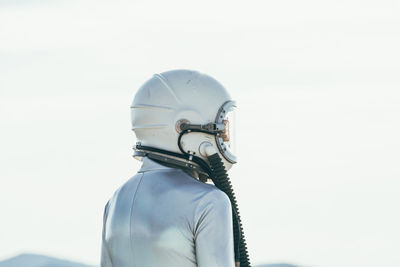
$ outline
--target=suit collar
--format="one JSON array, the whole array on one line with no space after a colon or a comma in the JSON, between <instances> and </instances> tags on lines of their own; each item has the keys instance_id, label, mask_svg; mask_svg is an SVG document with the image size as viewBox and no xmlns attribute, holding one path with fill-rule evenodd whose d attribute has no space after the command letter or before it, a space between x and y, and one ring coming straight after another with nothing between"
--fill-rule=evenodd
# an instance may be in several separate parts
<instances>
[{"instance_id":1,"label":"suit collar","mask_svg":"<svg viewBox=\"0 0 400 267\"><path fill-rule=\"evenodd\" d=\"M156 170L169 170L174 169L160 164L152 160L147 157L143 157L142 161L143 163L139 171L137 172L144 172Z\"/></svg>"}]
</instances>

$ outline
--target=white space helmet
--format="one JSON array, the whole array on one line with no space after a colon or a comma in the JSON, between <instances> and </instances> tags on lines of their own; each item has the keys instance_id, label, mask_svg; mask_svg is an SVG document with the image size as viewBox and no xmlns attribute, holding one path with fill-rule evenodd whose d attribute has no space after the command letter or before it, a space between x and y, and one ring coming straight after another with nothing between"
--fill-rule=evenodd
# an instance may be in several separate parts
<instances>
[{"instance_id":1,"label":"white space helmet","mask_svg":"<svg viewBox=\"0 0 400 267\"><path fill-rule=\"evenodd\" d=\"M137 138L136 150L140 151L140 147L149 147L181 154L191 159L190 155L202 158L207 162L207 149L213 146L220 155L226 169L230 169L232 164L236 163L236 157L234 151L233 116L235 105L227 91L220 83L210 76L195 71L185 70L175 70L156 74L141 86L136 95L131 106L131 116L133 130Z\"/></svg>"}]
</instances>

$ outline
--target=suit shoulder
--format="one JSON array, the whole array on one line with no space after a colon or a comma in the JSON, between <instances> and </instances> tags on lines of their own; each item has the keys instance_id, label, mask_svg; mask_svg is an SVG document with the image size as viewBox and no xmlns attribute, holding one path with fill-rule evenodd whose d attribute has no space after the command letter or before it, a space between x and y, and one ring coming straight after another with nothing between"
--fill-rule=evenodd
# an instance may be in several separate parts
<instances>
[{"instance_id":1,"label":"suit shoulder","mask_svg":"<svg viewBox=\"0 0 400 267\"><path fill-rule=\"evenodd\" d=\"M207 194L205 196L206 199L213 202L214 203L229 204L230 206L230 200L226 193L222 191L216 187L212 185L209 185L210 187Z\"/></svg>"},{"instance_id":2,"label":"suit shoulder","mask_svg":"<svg viewBox=\"0 0 400 267\"><path fill-rule=\"evenodd\" d=\"M133 188L137 186L139 183L143 175L143 173L137 173L126 181L120 186L115 190L112 196L109 201L110 202L114 202L118 197L120 195L126 192L130 193Z\"/></svg>"},{"instance_id":3,"label":"suit shoulder","mask_svg":"<svg viewBox=\"0 0 400 267\"><path fill-rule=\"evenodd\" d=\"M229 200L229 199L226 194L214 185L212 184L202 182L196 179L189 176L190 175L184 174L191 178L190 179L190 184L189 186L196 188L201 191L206 195L203 196L209 199L220 200Z\"/></svg>"}]
</instances>

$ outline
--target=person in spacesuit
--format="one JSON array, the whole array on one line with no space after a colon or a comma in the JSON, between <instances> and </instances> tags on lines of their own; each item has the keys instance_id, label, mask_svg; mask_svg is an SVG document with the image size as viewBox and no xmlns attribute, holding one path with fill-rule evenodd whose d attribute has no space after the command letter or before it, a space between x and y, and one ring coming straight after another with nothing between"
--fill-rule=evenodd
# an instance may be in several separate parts
<instances>
[{"instance_id":1,"label":"person in spacesuit","mask_svg":"<svg viewBox=\"0 0 400 267\"><path fill-rule=\"evenodd\" d=\"M248 254L235 198L227 173L236 160L233 148L232 116L236 105L222 85L210 76L195 71L183 70L176 70L153 75L138 91L131 106L132 127L137 139L134 157L144 162L136 175L130 179L116 191L106 205L104 213L102 240L101 267L173 267L219 267L250 266Z\"/></svg>"}]
</instances>

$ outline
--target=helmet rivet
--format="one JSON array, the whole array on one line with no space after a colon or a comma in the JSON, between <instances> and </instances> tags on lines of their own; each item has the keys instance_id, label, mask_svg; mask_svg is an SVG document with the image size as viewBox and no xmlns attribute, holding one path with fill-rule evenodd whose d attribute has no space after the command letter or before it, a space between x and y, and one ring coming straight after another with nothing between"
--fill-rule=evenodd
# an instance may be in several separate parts
<instances>
[{"instance_id":1,"label":"helmet rivet","mask_svg":"<svg viewBox=\"0 0 400 267\"><path fill-rule=\"evenodd\" d=\"M175 126L176 130L178 133L182 132L181 125L184 124L190 124L190 121L186 119L181 119L177 121Z\"/></svg>"}]
</instances>

